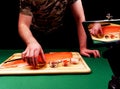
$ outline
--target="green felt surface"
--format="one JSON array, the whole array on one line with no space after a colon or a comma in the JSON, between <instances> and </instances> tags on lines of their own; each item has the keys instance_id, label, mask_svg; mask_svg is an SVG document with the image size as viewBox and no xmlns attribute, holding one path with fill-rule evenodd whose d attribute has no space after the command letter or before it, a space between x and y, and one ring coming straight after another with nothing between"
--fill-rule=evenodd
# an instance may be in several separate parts
<instances>
[{"instance_id":1,"label":"green felt surface","mask_svg":"<svg viewBox=\"0 0 120 89\"><path fill-rule=\"evenodd\" d=\"M91 69L93 71L89 74L55 74L57 75L53 74L49 75L50 74L31 75L12 75L8 76L4 75L0 75L0 89L107 89L108 83L111 78L112 74L112 71L107 61L108 60L101 57L99 58L92 58L83 57L85 61ZM18 52L22 52L24 50L2 50L4 49L0 50L0 62L4 61L6 59L14 53ZM99 49L101 53L107 48L102 47L103 48L99 48ZM52 50L46 50L49 51L66 51L64 50L54 50L50 49Z\"/></svg>"}]
</instances>

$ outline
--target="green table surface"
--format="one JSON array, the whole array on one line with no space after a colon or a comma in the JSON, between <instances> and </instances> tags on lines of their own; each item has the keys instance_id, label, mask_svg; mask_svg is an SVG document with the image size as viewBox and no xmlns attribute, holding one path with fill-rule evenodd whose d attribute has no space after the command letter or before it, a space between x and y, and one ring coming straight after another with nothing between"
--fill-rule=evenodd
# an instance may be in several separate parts
<instances>
[{"instance_id":1,"label":"green table surface","mask_svg":"<svg viewBox=\"0 0 120 89\"><path fill-rule=\"evenodd\" d=\"M110 80L112 75L112 71L107 60L108 59L105 59L101 56L100 58L96 58L90 57L92 58L84 57L83 57L85 61L88 65L91 68L92 72L88 74L48 74L30 75L0 75L0 89L107 89L109 80ZM7 50L8 49L1 49L0 52L0 62L4 61L6 59L14 53L20 52L24 51L21 49L15 50L11 49ZM47 49L46 52L49 51L69 51L71 50L55 49ZM103 51L107 49L103 47L97 49L100 50L101 55ZM71 51L75 51L77 50L73 50Z\"/></svg>"}]
</instances>

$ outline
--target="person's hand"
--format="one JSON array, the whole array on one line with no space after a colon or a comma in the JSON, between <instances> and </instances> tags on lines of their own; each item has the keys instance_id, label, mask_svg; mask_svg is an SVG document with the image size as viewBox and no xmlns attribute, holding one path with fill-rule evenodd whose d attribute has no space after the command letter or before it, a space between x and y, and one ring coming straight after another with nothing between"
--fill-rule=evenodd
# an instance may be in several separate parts
<instances>
[{"instance_id":1,"label":"person's hand","mask_svg":"<svg viewBox=\"0 0 120 89\"><path fill-rule=\"evenodd\" d=\"M93 58L99 58L100 56L100 54L98 50L94 50L83 48L84 49L80 49L80 54L84 56L89 57L92 55L95 57Z\"/></svg>"},{"instance_id":2,"label":"person's hand","mask_svg":"<svg viewBox=\"0 0 120 89\"><path fill-rule=\"evenodd\" d=\"M25 61L30 65L34 67L36 67L39 61L38 58L41 57L43 63L47 62L45 60L45 58L44 53L42 48L40 44L36 42L28 44L24 52L22 52L22 57L24 61Z\"/></svg>"},{"instance_id":3,"label":"person's hand","mask_svg":"<svg viewBox=\"0 0 120 89\"><path fill-rule=\"evenodd\" d=\"M99 38L103 37L103 33L102 29L101 24L96 22L96 23L93 24L92 28L89 29L90 33L94 36L98 38Z\"/></svg>"}]
</instances>

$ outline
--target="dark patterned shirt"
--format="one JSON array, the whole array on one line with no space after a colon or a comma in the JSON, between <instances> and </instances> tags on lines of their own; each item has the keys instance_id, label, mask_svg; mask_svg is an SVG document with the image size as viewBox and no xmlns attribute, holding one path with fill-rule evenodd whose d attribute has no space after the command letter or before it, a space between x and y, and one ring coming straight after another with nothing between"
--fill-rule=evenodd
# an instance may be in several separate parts
<instances>
[{"instance_id":1,"label":"dark patterned shirt","mask_svg":"<svg viewBox=\"0 0 120 89\"><path fill-rule=\"evenodd\" d=\"M20 0L20 12L27 15L33 16L32 25L33 26L37 29L41 31L44 31L49 32L54 30L57 29L63 25L62 20L67 6L72 4L76 1L78 0Z\"/></svg>"}]
</instances>

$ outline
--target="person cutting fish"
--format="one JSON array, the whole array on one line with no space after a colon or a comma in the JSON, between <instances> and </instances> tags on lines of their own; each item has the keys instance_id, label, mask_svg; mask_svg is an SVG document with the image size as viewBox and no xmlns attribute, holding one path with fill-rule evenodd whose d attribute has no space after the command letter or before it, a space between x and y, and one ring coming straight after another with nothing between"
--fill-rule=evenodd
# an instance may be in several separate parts
<instances>
[{"instance_id":1,"label":"person cutting fish","mask_svg":"<svg viewBox=\"0 0 120 89\"><path fill-rule=\"evenodd\" d=\"M92 50L87 48L86 37L86 35L84 29L82 25L82 22L85 21L84 12L81 0L20 0L20 10L18 24L18 31L20 35L21 39L22 38L26 45L27 46L24 52L22 52L22 56L24 60L28 62L30 65L35 66L36 66L38 62L37 59L39 54L42 58L45 63L45 58L43 49L46 47L52 46L52 48L59 45L61 46L64 45L64 46L67 44L67 46L66 47L72 45L74 40L71 35L68 37L66 36L70 33L69 32L65 33L66 29L63 26L63 19L66 11L68 7L70 7L76 22L77 32L78 36L78 43L80 51L80 54L85 56L90 57L91 54L93 54L95 58L100 57L100 54L98 50ZM70 41L70 43L68 43L66 42ZM64 42L63 44L63 40L65 40Z\"/></svg>"}]
</instances>

